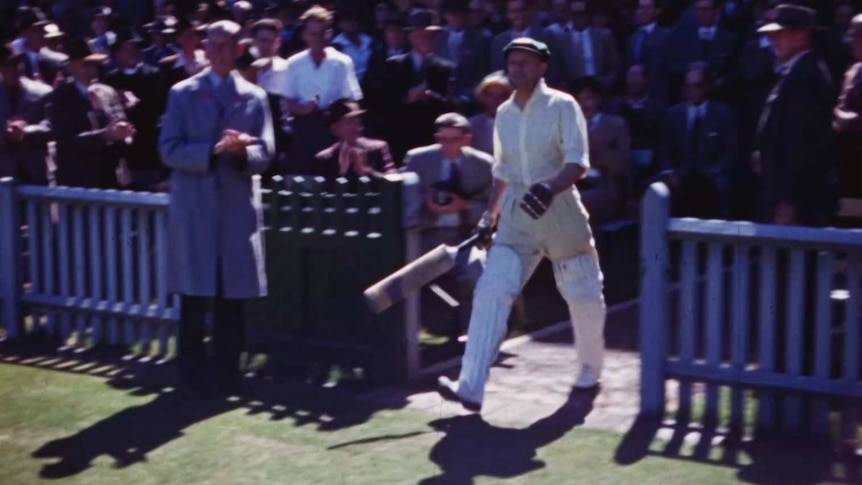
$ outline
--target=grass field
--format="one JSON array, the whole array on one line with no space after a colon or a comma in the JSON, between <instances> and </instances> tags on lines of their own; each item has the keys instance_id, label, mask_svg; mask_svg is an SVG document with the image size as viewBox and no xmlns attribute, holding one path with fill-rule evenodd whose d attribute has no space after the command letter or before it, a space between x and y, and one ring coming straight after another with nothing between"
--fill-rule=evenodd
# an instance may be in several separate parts
<instances>
[{"instance_id":1,"label":"grass field","mask_svg":"<svg viewBox=\"0 0 862 485\"><path fill-rule=\"evenodd\" d=\"M262 396L263 401L180 403L169 392L139 387L121 373L109 379L3 363L0 367L0 483L9 485L57 482L93 485L126 483L145 484L311 484L506 483L711 484L736 483L736 469L654 457L626 466L614 463L614 452L622 436L594 430L557 428L554 421L524 429L496 427L475 417L444 416L412 410L374 408L333 391L309 390L297 385L286 385L282 397Z\"/></svg>"}]
</instances>

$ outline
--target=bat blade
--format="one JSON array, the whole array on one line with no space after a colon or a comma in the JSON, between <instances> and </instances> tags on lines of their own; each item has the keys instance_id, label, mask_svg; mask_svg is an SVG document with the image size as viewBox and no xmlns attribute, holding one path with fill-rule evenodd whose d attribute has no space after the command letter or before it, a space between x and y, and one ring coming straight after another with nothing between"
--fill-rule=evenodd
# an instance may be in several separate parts
<instances>
[{"instance_id":1,"label":"bat blade","mask_svg":"<svg viewBox=\"0 0 862 485\"><path fill-rule=\"evenodd\" d=\"M371 310L376 314L381 313L402 300L415 291L430 283L453 268L457 252L457 247L441 245L393 273L364 291L365 300Z\"/></svg>"}]
</instances>

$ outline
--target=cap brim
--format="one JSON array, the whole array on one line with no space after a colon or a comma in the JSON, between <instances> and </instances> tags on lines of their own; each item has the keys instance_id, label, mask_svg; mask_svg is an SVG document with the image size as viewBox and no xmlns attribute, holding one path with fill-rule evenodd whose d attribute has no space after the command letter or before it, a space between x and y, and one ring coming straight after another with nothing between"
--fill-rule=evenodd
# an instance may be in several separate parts
<instances>
[{"instance_id":1,"label":"cap brim","mask_svg":"<svg viewBox=\"0 0 862 485\"><path fill-rule=\"evenodd\" d=\"M756 31L759 33L772 33L781 31L787 28L777 23L770 23L761 27Z\"/></svg>"},{"instance_id":2,"label":"cap brim","mask_svg":"<svg viewBox=\"0 0 862 485\"><path fill-rule=\"evenodd\" d=\"M46 39L53 39L60 38L66 35L65 32L57 32L59 33L45 34L44 37Z\"/></svg>"},{"instance_id":3,"label":"cap brim","mask_svg":"<svg viewBox=\"0 0 862 485\"><path fill-rule=\"evenodd\" d=\"M108 58L109 57L105 54L98 53L94 54L91 54L82 59L82 61L87 62L101 63L107 60Z\"/></svg>"},{"instance_id":4,"label":"cap brim","mask_svg":"<svg viewBox=\"0 0 862 485\"><path fill-rule=\"evenodd\" d=\"M442 27L435 25L431 25L433 26L421 27L411 27L409 26L404 29L405 31L422 30L430 31L434 32L438 32L442 30Z\"/></svg>"},{"instance_id":5,"label":"cap brim","mask_svg":"<svg viewBox=\"0 0 862 485\"><path fill-rule=\"evenodd\" d=\"M505 53L506 56L513 51L518 50L528 52L533 54L540 58L543 62L549 60L550 56L543 53L532 48L525 46L512 46L507 49Z\"/></svg>"}]
</instances>

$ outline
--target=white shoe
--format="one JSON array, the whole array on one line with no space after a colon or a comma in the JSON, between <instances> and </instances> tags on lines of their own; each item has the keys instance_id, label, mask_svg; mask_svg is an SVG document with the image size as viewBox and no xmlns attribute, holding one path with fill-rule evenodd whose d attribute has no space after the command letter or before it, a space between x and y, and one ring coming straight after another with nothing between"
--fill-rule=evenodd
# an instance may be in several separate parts
<instances>
[{"instance_id":1,"label":"white shoe","mask_svg":"<svg viewBox=\"0 0 862 485\"><path fill-rule=\"evenodd\" d=\"M574 387L578 389L591 389L597 387L599 383L597 374L590 366L584 365L582 368L581 372L576 381Z\"/></svg>"},{"instance_id":2,"label":"white shoe","mask_svg":"<svg viewBox=\"0 0 862 485\"><path fill-rule=\"evenodd\" d=\"M445 376L438 377L437 386L437 391L440 396L446 400L460 403L464 408L472 412L479 412L481 409L481 403L475 403L467 400L460 396L457 391L458 385L457 381L453 381Z\"/></svg>"}]
</instances>

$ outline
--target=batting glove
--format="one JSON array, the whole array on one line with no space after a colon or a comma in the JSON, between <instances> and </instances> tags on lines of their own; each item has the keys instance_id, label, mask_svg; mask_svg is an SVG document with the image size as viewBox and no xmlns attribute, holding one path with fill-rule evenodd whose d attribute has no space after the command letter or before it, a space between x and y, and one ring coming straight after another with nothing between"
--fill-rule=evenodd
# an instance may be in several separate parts
<instances>
[{"instance_id":1,"label":"batting glove","mask_svg":"<svg viewBox=\"0 0 862 485\"><path fill-rule=\"evenodd\" d=\"M492 215L490 212L486 211L474 230L474 234L478 234L478 239L475 246L480 249L486 249L491 245L494 232L496 231L497 220L496 216Z\"/></svg>"},{"instance_id":2,"label":"batting glove","mask_svg":"<svg viewBox=\"0 0 862 485\"><path fill-rule=\"evenodd\" d=\"M554 196L548 184L541 183L539 184L534 184L523 197L520 203L520 208L525 211L528 215L534 219L538 219L542 217L549 208Z\"/></svg>"}]
</instances>

